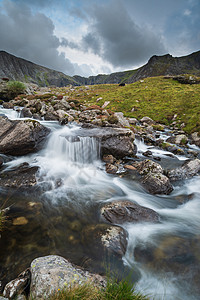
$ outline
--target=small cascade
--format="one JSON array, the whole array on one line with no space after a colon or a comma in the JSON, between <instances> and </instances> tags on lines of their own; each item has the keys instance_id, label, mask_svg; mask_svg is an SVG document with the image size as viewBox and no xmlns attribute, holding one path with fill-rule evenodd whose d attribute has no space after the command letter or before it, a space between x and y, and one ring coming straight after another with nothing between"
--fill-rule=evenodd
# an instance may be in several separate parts
<instances>
[{"instance_id":1,"label":"small cascade","mask_svg":"<svg viewBox=\"0 0 200 300\"><path fill-rule=\"evenodd\" d=\"M3 115L7 117L12 120L14 120L20 118L20 113L21 113L19 109L19 111L12 109L6 109L2 107L4 106L0 105L0 115Z\"/></svg>"},{"instance_id":2,"label":"small cascade","mask_svg":"<svg viewBox=\"0 0 200 300\"><path fill-rule=\"evenodd\" d=\"M48 155L54 155L54 154L62 160L76 163L85 164L89 164L94 162L100 158L100 144L98 140L92 137L80 137L73 134L73 130L71 136L69 130L66 126L66 128L60 130L53 133L50 139L46 150Z\"/></svg>"}]
</instances>

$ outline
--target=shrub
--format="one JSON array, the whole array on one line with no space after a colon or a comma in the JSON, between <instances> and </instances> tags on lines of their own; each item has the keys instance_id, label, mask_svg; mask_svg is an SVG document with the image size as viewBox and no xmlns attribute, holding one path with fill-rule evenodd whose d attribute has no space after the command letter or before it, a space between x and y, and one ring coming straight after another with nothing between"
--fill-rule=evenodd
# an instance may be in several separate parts
<instances>
[{"instance_id":1,"label":"shrub","mask_svg":"<svg viewBox=\"0 0 200 300\"><path fill-rule=\"evenodd\" d=\"M11 81L7 83L7 98L11 100L12 99L13 99L20 94L21 94L25 91L26 87L22 82L18 81Z\"/></svg>"}]
</instances>

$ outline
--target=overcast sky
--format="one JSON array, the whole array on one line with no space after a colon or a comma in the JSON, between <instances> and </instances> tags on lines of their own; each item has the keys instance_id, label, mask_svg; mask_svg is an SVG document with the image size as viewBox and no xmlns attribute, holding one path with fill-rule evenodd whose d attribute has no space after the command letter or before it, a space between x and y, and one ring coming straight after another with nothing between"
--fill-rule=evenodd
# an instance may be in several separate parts
<instances>
[{"instance_id":1,"label":"overcast sky","mask_svg":"<svg viewBox=\"0 0 200 300\"><path fill-rule=\"evenodd\" d=\"M61 71L69 75L79 74L77 75L87 76L124 70L134 69L146 63L152 55L161 55L169 53L175 56L184 56L196 51L200 50L200 0L73 0L0 0L0 50L4 50L14 55L24 58L41 65Z\"/></svg>"}]
</instances>

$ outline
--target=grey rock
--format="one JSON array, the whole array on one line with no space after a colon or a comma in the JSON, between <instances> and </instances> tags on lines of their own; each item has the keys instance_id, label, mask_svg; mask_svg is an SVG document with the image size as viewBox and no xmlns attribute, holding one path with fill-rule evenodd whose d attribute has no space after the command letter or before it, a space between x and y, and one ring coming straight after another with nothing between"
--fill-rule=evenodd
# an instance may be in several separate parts
<instances>
[{"instance_id":1,"label":"grey rock","mask_svg":"<svg viewBox=\"0 0 200 300\"><path fill-rule=\"evenodd\" d=\"M80 268L76 266L71 264L70 262L63 258L59 256L53 255L37 258L31 263L31 272L32 276L30 292L33 298L38 299L48 299L49 295L54 292L67 287L75 285L80 285L89 282L97 286L105 286L105 280L102 276L85 271Z\"/></svg>"},{"instance_id":2,"label":"grey rock","mask_svg":"<svg viewBox=\"0 0 200 300\"><path fill-rule=\"evenodd\" d=\"M200 137L198 133L199 132L195 132L191 134L191 139L192 143L193 143L199 147L200 147Z\"/></svg>"},{"instance_id":3,"label":"grey rock","mask_svg":"<svg viewBox=\"0 0 200 300\"><path fill-rule=\"evenodd\" d=\"M158 213L157 213L151 209L139 205L130 201L114 201L116 202L109 203L102 207L101 212L102 219L107 222L113 224L123 224L127 222L135 223L142 222L157 222L159 221L159 217Z\"/></svg>"},{"instance_id":4,"label":"grey rock","mask_svg":"<svg viewBox=\"0 0 200 300\"><path fill-rule=\"evenodd\" d=\"M149 125L155 124L155 120L154 122L150 117L146 116L141 119L140 120L141 123L145 123Z\"/></svg>"},{"instance_id":5,"label":"grey rock","mask_svg":"<svg viewBox=\"0 0 200 300\"><path fill-rule=\"evenodd\" d=\"M157 163L149 159L145 159L147 160L143 160L142 162L136 163L134 165L139 173L139 174L144 176L145 175L149 174L150 173L163 173L163 169L160 164Z\"/></svg>"},{"instance_id":6,"label":"grey rock","mask_svg":"<svg viewBox=\"0 0 200 300\"><path fill-rule=\"evenodd\" d=\"M143 179L142 178L142 183L147 191L151 193L152 194L170 194L173 190L173 188L170 182L168 177L160 173L152 173L150 172L149 174L145 175Z\"/></svg>"},{"instance_id":7,"label":"grey rock","mask_svg":"<svg viewBox=\"0 0 200 300\"><path fill-rule=\"evenodd\" d=\"M21 111L21 117L23 117L32 118L32 114L29 108L24 107Z\"/></svg>"},{"instance_id":8,"label":"grey rock","mask_svg":"<svg viewBox=\"0 0 200 300\"><path fill-rule=\"evenodd\" d=\"M117 112L113 114L115 115L113 116L117 117L118 121L119 124L124 127L130 127L129 121L125 118L122 112Z\"/></svg>"},{"instance_id":9,"label":"grey rock","mask_svg":"<svg viewBox=\"0 0 200 300\"><path fill-rule=\"evenodd\" d=\"M167 139L166 142L173 143L171 144L183 145L187 144L188 140L188 137L184 134L180 134L178 135L172 136Z\"/></svg>"},{"instance_id":10,"label":"grey rock","mask_svg":"<svg viewBox=\"0 0 200 300\"><path fill-rule=\"evenodd\" d=\"M171 181L181 180L190 178L194 176L200 172L200 160L198 159L193 159L195 160L190 160L185 162L182 166L172 170L168 171L167 175Z\"/></svg>"},{"instance_id":11,"label":"grey rock","mask_svg":"<svg viewBox=\"0 0 200 300\"><path fill-rule=\"evenodd\" d=\"M48 134L49 134L50 130L39 123L39 122L31 120L16 120L12 121L5 117L0 116L0 152L5 154L16 155L24 155L39 150L42 146Z\"/></svg>"}]
</instances>

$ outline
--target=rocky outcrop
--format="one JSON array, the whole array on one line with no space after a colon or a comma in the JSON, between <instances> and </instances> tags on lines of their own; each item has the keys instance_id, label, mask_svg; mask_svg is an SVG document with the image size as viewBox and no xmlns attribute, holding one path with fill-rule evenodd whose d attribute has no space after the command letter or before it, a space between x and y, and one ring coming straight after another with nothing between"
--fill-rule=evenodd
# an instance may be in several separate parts
<instances>
[{"instance_id":1,"label":"rocky outcrop","mask_svg":"<svg viewBox=\"0 0 200 300\"><path fill-rule=\"evenodd\" d=\"M50 131L50 130L39 123L39 122L31 120L16 120L12 121L5 117L0 116L0 152L5 154L16 155L16 156L20 155L24 155L39 150L42 146L46 138Z\"/></svg>"},{"instance_id":2,"label":"rocky outcrop","mask_svg":"<svg viewBox=\"0 0 200 300\"><path fill-rule=\"evenodd\" d=\"M146 207L141 206L133 202L129 201L114 201L116 202L109 203L102 207L101 212L101 216L103 220L109 223L114 224L122 224L128 222L134 223L143 222L158 222L159 220L159 215L154 211L153 210Z\"/></svg>"},{"instance_id":3,"label":"rocky outcrop","mask_svg":"<svg viewBox=\"0 0 200 300\"><path fill-rule=\"evenodd\" d=\"M172 170L168 171L167 175L171 181L182 180L187 179L192 177L200 172L200 160L198 159L193 159L195 160L190 160L185 162L182 166Z\"/></svg>"},{"instance_id":4,"label":"rocky outcrop","mask_svg":"<svg viewBox=\"0 0 200 300\"><path fill-rule=\"evenodd\" d=\"M36 299L47 299L51 293L55 292L61 289L66 288L70 286L79 285L86 283L90 283L95 286L105 286L105 279L101 276L96 274L92 274L86 271L84 271L80 268L72 264L65 259L59 256L53 255L37 258L31 263L31 275L32 275L30 292L32 297Z\"/></svg>"}]
</instances>

